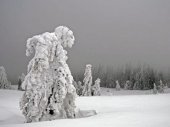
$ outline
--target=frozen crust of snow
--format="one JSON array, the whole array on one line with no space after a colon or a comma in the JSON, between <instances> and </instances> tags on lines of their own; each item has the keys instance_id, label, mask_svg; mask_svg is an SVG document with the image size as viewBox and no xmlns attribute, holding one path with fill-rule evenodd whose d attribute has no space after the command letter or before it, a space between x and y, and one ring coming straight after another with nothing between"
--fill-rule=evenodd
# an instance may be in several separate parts
<instances>
[{"instance_id":1,"label":"frozen crust of snow","mask_svg":"<svg viewBox=\"0 0 170 127\"><path fill-rule=\"evenodd\" d=\"M19 109L18 102L23 92L19 91L11 90L0 90L0 126L3 127L68 127L72 126L77 127L96 127L94 126L101 127L142 127L170 127L170 93L164 94L137 95L129 96L101 96L81 97L76 98L76 104L81 110L88 111L93 109L97 111L97 115L89 117L76 119L63 119L33 123L24 123L24 117Z\"/></svg>"}]
</instances>

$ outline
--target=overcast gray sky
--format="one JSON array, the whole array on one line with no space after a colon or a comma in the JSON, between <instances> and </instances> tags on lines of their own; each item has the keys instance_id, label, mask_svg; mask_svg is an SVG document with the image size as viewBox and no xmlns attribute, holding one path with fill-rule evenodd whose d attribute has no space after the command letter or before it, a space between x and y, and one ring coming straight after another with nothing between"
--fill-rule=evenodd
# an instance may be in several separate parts
<instances>
[{"instance_id":1,"label":"overcast gray sky","mask_svg":"<svg viewBox=\"0 0 170 127\"><path fill-rule=\"evenodd\" d=\"M106 66L111 64L115 68L128 62L133 64L140 63L147 63L157 68L161 69L170 68L170 0L83 0L26 0L0 0L0 64L5 67L10 80L14 81L22 72L26 72L26 68L29 59L25 55L25 47L27 38L31 37L34 35L49 31L54 31L54 28L60 25L68 26L74 33L76 39L75 44L72 49L69 50L69 64L72 72L78 71L84 69L85 64L90 63L94 66L101 64Z\"/></svg>"}]
</instances>

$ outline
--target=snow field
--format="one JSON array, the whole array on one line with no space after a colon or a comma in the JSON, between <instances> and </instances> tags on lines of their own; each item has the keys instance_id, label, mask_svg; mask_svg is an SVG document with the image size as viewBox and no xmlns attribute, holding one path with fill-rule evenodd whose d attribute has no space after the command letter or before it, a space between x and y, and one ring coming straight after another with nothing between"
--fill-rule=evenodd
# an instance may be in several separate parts
<instances>
[{"instance_id":1,"label":"snow field","mask_svg":"<svg viewBox=\"0 0 170 127\"><path fill-rule=\"evenodd\" d=\"M77 127L92 127L96 126L101 127L125 127L123 126L130 127L170 127L170 94L160 94L152 95L154 94L146 95L121 96L103 96L83 97L78 97L76 100L76 106L82 110L96 110L97 115L89 117L76 119L63 119L51 121L42 122L34 123L24 123L24 117L19 109L18 103L21 96L23 92L11 90L0 90L0 126L3 127L56 127L68 127L72 126ZM102 92L106 90L102 88Z\"/></svg>"}]
</instances>

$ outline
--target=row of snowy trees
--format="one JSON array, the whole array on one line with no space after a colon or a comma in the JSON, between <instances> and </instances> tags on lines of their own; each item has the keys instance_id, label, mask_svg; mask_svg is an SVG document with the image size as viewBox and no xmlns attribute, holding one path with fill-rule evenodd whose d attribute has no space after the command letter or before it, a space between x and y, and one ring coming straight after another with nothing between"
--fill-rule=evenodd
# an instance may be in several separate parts
<instances>
[{"instance_id":1,"label":"row of snowy trees","mask_svg":"<svg viewBox=\"0 0 170 127\"><path fill-rule=\"evenodd\" d=\"M4 67L2 66L0 66L0 89L11 89L12 88L11 84L12 83L8 80L6 71ZM25 76L25 75L23 72L21 76L19 76L18 81L18 90L25 90L21 88L21 85L24 80Z\"/></svg>"},{"instance_id":2,"label":"row of snowy trees","mask_svg":"<svg viewBox=\"0 0 170 127\"><path fill-rule=\"evenodd\" d=\"M12 83L8 80L6 71L4 67L2 66L0 66L0 89L11 89L12 88L11 84ZM23 89L22 89L21 85L24 80L25 76L25 75L23 72L21 76L19 76L18 81L18 90L25 90Z\"/></svg>"},{"instance_id":3,"label":"row of snowy trees","mask_svg":"<svg viewBox=\"0 0 170 127\"><path fill-rule=\"evenodd\" d=\"M139 67L138 65L138 69L136 68L133 69L133 73L131 76L130 69L131 68L130 66L126 66L125 73L121 73L121 71L120 70L115 72L113 71L112 70L113 79L110 77L111 73L105 73L108 77L105 76L105 78L100 74L102 74L100 70L104 70L101 67L100 65L98 69L94 69L93 76L94 77L100 77L102 80L101 85L104 87L113 87L118 88L118 91L120 88L129 89L140 90L144 88L146 89L150 89L154 88L154 82L155 84L158 88L160 84L160 80L162 81L166 88L167 86L168 88L168 81L164 75L162 74L164 73L158 73L148 66L147 70L146 72L146 67L145 70L145 76L143 76L140 65ZM0 69L0 76L1 74L0 81L0 88L9 89L11 84L7 79L7 75L4 67L1 66ZM78 81L79 82L74 81L74 85L79 87L76 87L77 93L78 95L82 95L83 86L87 86ZM22 82L24 81L25 75L23 72L22 74L18 79L18 90L24 90L21 86ZM92 77L92 72L91 69L89 75L87 75L89 73L85 72L84 76L86 77L84 80L87 78L86 75L91 77ZM95 90L91 91L92 95L94 95L92 92ZM128 78L122 78L124 77L130 77ZM125 82L125 79L129 79L131 80L126 80ZM143 85L145 82L145 88ZM91 84L96 84L95 82ZM79 72L80 76L82 75ZM93 79L89 80L92 81L92 80ZM118 76L113 76L116 75ZM100 82L99 85L100 87ZM106 83L108 84L103 84ZM108 68L107 70L109 70ZM150 70L150 74L149 72ZM146 73L147 71L148 73ZM109 76L110 78L108 78ZM163 82L162 80L163 78ZM94 88L96 88L95 86ZM121 74L123 75L120 75ZM76 79L76 76L75 77ZM120 80L117 80L118 79Z\"/></svg>"},{"instance_id":4,"label":"row of snowy trees","mask_svg":"<svg viewBox=\"0 0 170 127\"><path fill-rule=\"evenodd\" d=\"M157 86L154 82L153 93L155 94L160 93L164 93L165 89L169 88L168 87L167 84L163 84L162 80L160 80L158 85Z\"/></svg>"},{"instance_id":5,"label":"row of snowy trees","mask_svg":"<svg viewBox=\"0 0 170 127\"><path fill-rule=\"evenodd\" d=\"M93 86L92 69L92 65L88 64L87 63L85 70L83 82L83 85L80 80L79 82L78 80L78 84L75 80L74 82L75 83L73 83L76 89L77 94L80 96L99 96L101 94L100 91L100 80L98 77L96 80L94 85Z\"/></svg>"},{"instance_id":6,"label":"row of snowy trees","mask_svg":"<svg viewBox=\"0 0 170 127\"><path fill-rule=\"evenodd\" d=\"M93 71L92 69L92 74L93 78L100 78L101 80L101 86L103 87L112 88L116 88L116 82L118 79L121 88L125 88L128 83L128 85L127 89L133 90L142 90L153 89L154 85L154 82L157 86L160 84L160 80L162 80L163 84L167 84L167 86L170 86L170 80L168 74L156 71L156 70L148 65L142 65L144 66L139 65L135 67L133 67L129 64L128 64L123 67L117 69L113 69L113 67L110 67L104 68L104 66L99 65L98 67L94 67ZM83 80L83 72L78 72L80 73L75 73L74 76L76 81L80 81Z\"/></svg>"}]
</instances>

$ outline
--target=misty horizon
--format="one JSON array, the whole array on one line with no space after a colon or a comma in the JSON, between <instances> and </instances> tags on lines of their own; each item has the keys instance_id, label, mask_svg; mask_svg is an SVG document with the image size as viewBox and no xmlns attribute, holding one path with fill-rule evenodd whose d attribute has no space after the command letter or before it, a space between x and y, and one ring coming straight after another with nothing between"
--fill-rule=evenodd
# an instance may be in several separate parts
<instances>
[{"instance_id":1,"label":"misty horizon","mask_svg":"<svg viewBox=\"0 0 170 127\"><path fill-rule=\"evenodd\" d=\"M0 3L0 65L5 67L9 80L16 84L17 78L22 72L26 73L28 63L31 57L26 57L25 53L26 47L26 40L31 37L46 32L50 32L54 31L54 28L60 25L68 26L74 32L75 40L75 44L72 48L68 50L68 63L72 73L84 71L86 64L90 64L94 67L101 65L105 67L110 66L114 68L122 67L126 64L130 63L135 66L139 64L148 64L158 70L166 71L170 69L170 61L169 57L170 51L170 1L163 0L163 1L154 0L148 1L147 0L139 1L132 0L126 1L127 0L120 1L116 0L107 2L99 0L89 1L89 0L81 2L77 0L69 1L59 1L51 0L43 2L39 0L35 1L32 0L28 1L17 0L17 1L2 0Z\"/></svg>"}]
</instances>

